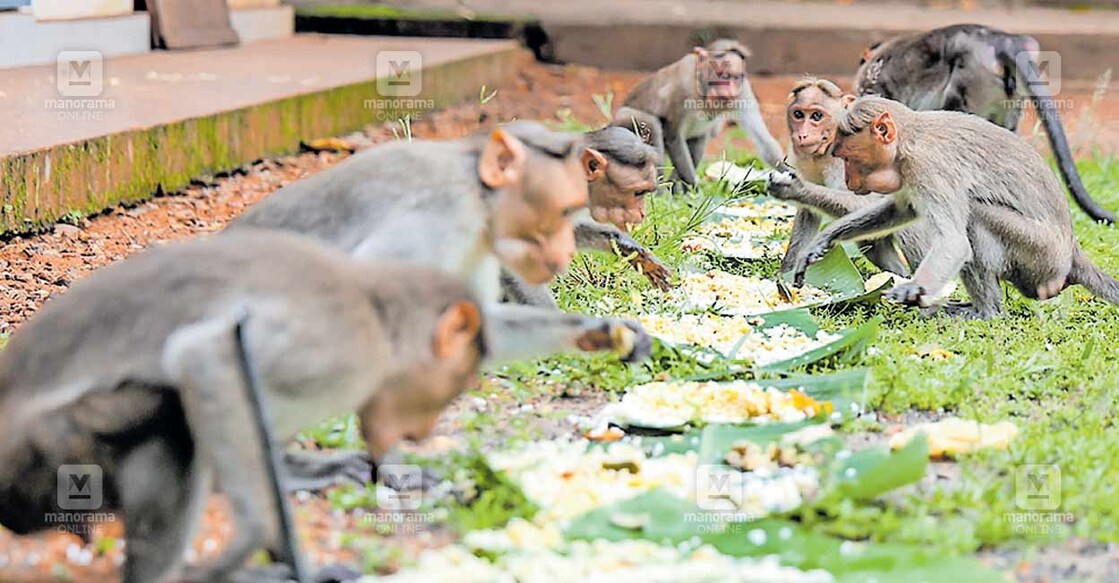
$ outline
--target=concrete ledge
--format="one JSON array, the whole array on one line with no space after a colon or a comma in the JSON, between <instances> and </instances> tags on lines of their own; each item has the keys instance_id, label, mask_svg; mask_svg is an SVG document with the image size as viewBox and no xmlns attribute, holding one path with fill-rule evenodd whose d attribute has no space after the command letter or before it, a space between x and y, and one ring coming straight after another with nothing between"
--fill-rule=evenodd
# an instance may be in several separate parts
<instances>
[{"instance_id":1,"label":"concrete ledge","mask_svg":"<svg viewBox=\"0 0 1119 583\"><path fill-rule=\"evenodd\" d=\"M82 20L56 21L38 21L30 13L12 12L1 12L0 17L0 69L54 63L59 53L65 50L97 51L108 57L141 54L150 52L150 19L146 12L136 13L123 16Z\"/></svg>"},{"instance_id":2,"label":"concrete ledge","mask_svg":"<svg viewBox=\"0 0 1119 583\"><path fill-rule=\"evenodd\" d=\"M50 79L54 67L19 68L0 78L0 118L14 121L0 128L0 232L9 234L32 231L71 213L87 214L184 186L193 177L230 169L265 156L295 151L302 140L351 132L373 122L393 120L478 96L479 86L501 87L512 72L519 49L514 42L417 39L326 38L301 36L281 41L266 41L223 51L160 53L105 62L105 71L119 81L106 84L100 105L113 104L97 119L68 121L59 119L60 110L43 107L44 101L58 98ZM422 87L417 95L397 98L382 96L377 89L376 54L386 51L417 51L423 56Z\"/></svg>"}]
</instances>

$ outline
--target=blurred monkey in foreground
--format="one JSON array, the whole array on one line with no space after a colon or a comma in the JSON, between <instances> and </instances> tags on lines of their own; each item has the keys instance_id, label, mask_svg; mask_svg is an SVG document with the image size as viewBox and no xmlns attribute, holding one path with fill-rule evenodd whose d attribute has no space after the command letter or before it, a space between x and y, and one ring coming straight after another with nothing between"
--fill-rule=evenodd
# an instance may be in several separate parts
<instances>
[{"instance_id":1,"label":"blurred monkey in foreground","mask_svg":"<svg viewBox=\"0 0 1119 583\"><path fill-rule=\"evenodd\" d=\"M166 580L223 581L241 568L250 554L263 546L290 563L279 544L282 533L264 450L246 384L255 384L267 402L275 436L285 442L311 425L374 401L365 431L382 450L400 438L425 438L442 409L476 378L479 362L487 351L478 304L465 285L435 269L411 264L366 265L296 236L250 231L156 248L99 271L49 303L16 334L0 355L0 424L6 433L0 448L0 524L19 534L61 526L52 516L81 521L86 512L60 509L57 492L60 465L97 464L102 471L102 504L90 513L121 512L127 541L124 582L143 583ZM235 532L214 562L178 569L213 479L229 501Z\"/></svg>"}]
</instances>

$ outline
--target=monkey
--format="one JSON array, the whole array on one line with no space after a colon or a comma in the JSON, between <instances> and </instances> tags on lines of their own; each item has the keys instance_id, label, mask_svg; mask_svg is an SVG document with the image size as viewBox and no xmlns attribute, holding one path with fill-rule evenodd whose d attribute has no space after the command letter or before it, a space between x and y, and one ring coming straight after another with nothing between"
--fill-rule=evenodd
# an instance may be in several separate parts
<instances>
[{"instance_id":1,"label":"monkey","mask_svg":"<svg viewBox=\"0 0 1119 583\"><path fill-rule=\"evenodd\" d=\"M601 350L605 344L614 347L626 363L644 359L651 353L651 340L638 323L627 320L588 317L541 307L501 304L501 267L529 285L542 285L567 266L576 250L572 219L589 204L587 183L600 159L581 146L579 136L550 130L538 123L521 121L454 141L398 141L367 149L322 172L285 186L232 221L223 232L247 228L265 228L299 233L342 250L363 261L407 260L439 267L468 283L483 306L487 340L501 359L488 359L484 366L493 366L501 361L534 358L559 352ZM346 458L337 467L315 464L290 466L288 470L309 485L321 479L329 483L333 474L360 470L362 460ZM367 406L358 413L364 437L371 438L365 427L378 421ZM383 453L371 444L368 454L374 461Z\"/></svg>"},{"instance_id":2,"label":"monkey","mask_svg":"<svg viewBox=\"0 0 1119 583\"><path fill-rule=\"evenodd\" d=\"M0 419L6 435L0 446L0 523L19 535L70 523L77 514L114 512L123 515L127 545L123 581L141 583L166 580L223 581L235 576L251 553L262 546L279 555L280 519L271 511L275 497L268 483L268 458L257 433L249 387L257 386L269 406L271 430L278 440L290 441L300 430L333 416L348 413L372 399L377 423L366 427L381 448L401 438L425 438L442 409L465 388L475 384L479 364L491 348L484 336L479 304L465 283L433 267L413 264L361 262L296 235L246 231L149 249L91 275L51 301L14 335L0 355ZM235 532L215 562L180 566L212 480L229 501ZM85 512L61 509L57 494L60 465L95 464L101 468L102 506ZM604 340L597 332L580 341L593 345Z\"/></svg>"},{"instance_id":3,"label":"monkey","mask_svg":"<svg viewBox=\"0 0 1119 583\"><path fill-rule=\"evenodd\" d=\"M878 202L885 195L875 194L859 196L845 190L843 161L832 156L839 116L855 97L842 91L833 81L805 76L790 91L786 113L786 121L790 136L790 152L797 174L804 181L801 189L788 188L779 184L768 190L775 196L796 203L798 208L793 222L788 248L781 262L781 273L791 272L796 261L819 231L822 216L837 218ZM891 235L860 242L860 250L878 269L908 276L910 270L906 258L923 256L924 238L919 221ZM818 185L826 188L813 188Z\"/></svg>"},{"instance_id":4,"label":"monkey","mask_svg":"<svg viewBox=\"0 0 1119 583\"><path fill-rule=\"evenodd\" d=\"M1060 172L1077 205L1094 220L1114 224L1115 215L1104 209L1089 196L1078 174L1056 106L1038 69L1039 43L1031 36L1010 34L984 25L961 24L891 39L865 50L855 78L855 90L858 95L876 95L901 102L916 110L952 110L975 114L1011 131L1017 131L1025 97L1032 102L1044 127Z\"/></svg>"},{"instance_id":5,"label":"monkey","mask_svg":"<svg viewBox=\"0 0 1119 583\"><path fill-rule=\"evenodd\" d=\"M589 213L581 213L573 219L576 248L580 250L591 250L614 253L630 258L631 263L645 275L654 286L663 291L670 288L671 270L657 259L653 253L635 241L628 233L630 226L643 222L645 217L644 197L657 189L657 169L658 153L632 132L612 125L584 134L584 147L591 157L589 161ZM501 276L503 300L530 305L556 307L554 299L545 285L529 286L504 269Z\"/></svg>"},{"instance_id":6,"label":"monkey","mask_svg":"<svg viewBox=\"0 0 1119 583\"><path fill-rule=\"evenodd\" d=\"M924 306L932 304L938 291L958 274L971 298L972 305L947 312L951 315L984 319L1000 314L1002 297L999 280L1007 281L1026 297L1039 300L1052 298L1069 285L1079 284L1106 301L1119 305L1119 281L1104 273L1088 259L1073 237L1070 213L1059 184L1040 155L1016 134L971 114L941 111L913 111L900 103L878 97L862 97L853 102L839 120L834 155L843 160L847 189L861 196L873 192L889 194L885 199L836 220L819 233L794 268L794 282L801 286L806 265L819 260L838 241L880 237L919 219L924 222L932 242L920 258L912 279L889 290L887 299L906 305ZM772 179L795 189L799 178L783 174Z\"/></svg>"},{"instance_id":7,"label":"monkey","mask_svg":"<svg viewBox=\"0 0 1119 583\"><path fill-rule=\"evenodd\" d=\"M746 61L751 53L745 46L732 39L719 39L704 47L695 47L692 52L641 81L631 92L613 117L611 124L629 129L645 139L662 153L666 153L674 168L672 179L677 190L682 188L681 183L691 188L697 184L696 168L702 160L707 141L721 129L726 116L738 112L738 122L753 142L762 160L770 166L776 166L784 157L781 146L768 131L746 74Z\"/></svg>"}]
</instances>

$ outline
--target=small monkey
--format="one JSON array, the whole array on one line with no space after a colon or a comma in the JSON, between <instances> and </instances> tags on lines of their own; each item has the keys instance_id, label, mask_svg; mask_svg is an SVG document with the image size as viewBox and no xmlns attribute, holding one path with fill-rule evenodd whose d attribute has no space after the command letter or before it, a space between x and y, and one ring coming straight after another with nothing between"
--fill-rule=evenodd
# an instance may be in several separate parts
<instances>
[{"instance_id":1,"label":"small monkey","mask_svg":"<svg viewBox=\"0 0 1119 583\"><path fill-rule=\"evenodd\" d=\"M931 241L910 282L895 286L886 297L906 305L928 306L943 287L959 274L974 306L950 311L958 315L987 319L1000 313L1002 296L999 279L1009 281L1026 297L1042 300L1053 297L1070 284L1079 284L1111 303L1119 304L1119 282L1099 269L1086 256L1073 237L1070 214L1059 184L1039 154L1015 134L970 114L938 111L916 112L899 103L876 97L862 97L853 102L840 120L834 154L844 161L847 189L857 194L884 193L892 196L838 219L820 233L794 268L796 283L802 283L805 265L819 260L836 241L877 238L918 220L923 221ZM795 188L800 179L783 175L774 179Z\"/></svg>"},{"instance_id":2,"label":"small monkey","mask_svg":"<svg viewBox=\"0 0 1119 583\"><path fill-rule=\"evenodd\" d=\"M798 204L798 209L793 222L789 244L781 263L781 273L788 273L819 231L822 216L837 218L881 201L883 195L858 196L846 190L843 162L832 156L839 117L856 97L844 94L836 84L825 79L806 77L798 82L790 92L786 114L786 120L791 140L791 154L798 176L804 181L803 188L791 188L779 183L770 189L771 194ZM920 258L924 255L924 238L918 222L885 237L860 242L860 251L880 269L903 275L910 275L906 257ZM902 255L895 244L895 238L900 244Z\"/></svg>"},{"instance_id":3,"label":"small monkey","mask_svg":"<svg viewBox=\"0 0 1119 583\"><path fill-rule=\"evenodd\" d=\"M1101 207L1089 196L1079 177L1056 107L1038 70L1039 43L1031 36L1011 34L982 25L962 24L894 38L873 46L864 52L855 80L856 93L860 95L876 95L901 102L915 110L951 110L975 114L1013 132L1017 130L1025 98L1032 102L1045 128L1057 165L1077 205L1095 220L1111 223L1115 221L1114 215Z\"/></svg>"},{"instance_id":4,"label":"small monkey","mask_svg":"<svg viewBox=\"0 0 1119 583\"><path fill-rule=\"evenodd\" d=\"M530 285L545 284L566 267L576 250L572 219L588 205L588 182L603 159L582 147L579 136L553 131L536 122L516 122L460 140L395 142L365 150L320 173L288 185L246 211L226 229L227 233L250 227L275 229L304 234L367 261L409 260L441 268L468 283L483 305L487 342L491 349L488 366L498 361L531 358L567 351L615 350L627 361L643 359L650 353L651 340L636 322L563 313L555 309L501 304L501 268ZM333 468L293 467L292 472L309 480L332 473ZM363 428L376 422L365 409L360 415ZM382 453L371 443L369 453L375 460Z\"/></svg>"},{"instance_id":5,"label":"small monkey","mask_svg":"<svg viewBox=\"0 0 1119 583\"><path fill-rule=\"evenodd\" d=\"M667 291L672 272L649 251L627 234L631 225L642 223L645 217L644 197L657 188L657 152L631 132L613 125L584 134L584 146L592 158L588 163L589 195L589 217L582 214L573 220L576 249L615 253L628 258L659 289ZM504 270L502 276L503 297L506 301L537 306L556 306L546 285L529 286Z\"/></svg>"},{"instance_id":6,"label":"small monkey","mask_svg":"<svg viewBox=\"0 0 1119 583\"><path fill-rule=\"evenodd\" d=\"M126 583L145 583L168 580L223 581L240 571L249 555L262 546L281 556L281 529L265 454L246 384L257 386L267 402L273 435L284 442L315 423L374 402L366 431L381 449L401 438L425 438L442 409L476 378L479 362L487 352L478 304L465 284L433 268L407 264L368 265L290 234L248 231L156 248L99 271L50 302L16 334L0 355L0 420L6 435L0 446L0 523L19 535L60 525L49 517L84 513L60 509L56 486L62 464L95 464L101 467L103 504L89 512L119 512L123 517L127 544L123 578ZM212 564L179 566L213 478L230 504L235 533Z\"/></svg>"},{"instance_id":7,"label":"small monkey","mask_svg":"<svg viewBox=\"0 0 1119 583\"><path fill-rule=\"evenodd\" d=\"M630 129L668 156L674 167L673 179L693 188L697 182L696 169L703 158L707 141L722 128L726 117L738 113L738 122L753 142L762 161L774 167L784 158L781 146L768 131L746 75L746 60L751 54L746 47L734 40L720 39L705 47L698 47L679 60L657 71L636 86L616 113L611 124Z\"/></svg>"}]
</instances>

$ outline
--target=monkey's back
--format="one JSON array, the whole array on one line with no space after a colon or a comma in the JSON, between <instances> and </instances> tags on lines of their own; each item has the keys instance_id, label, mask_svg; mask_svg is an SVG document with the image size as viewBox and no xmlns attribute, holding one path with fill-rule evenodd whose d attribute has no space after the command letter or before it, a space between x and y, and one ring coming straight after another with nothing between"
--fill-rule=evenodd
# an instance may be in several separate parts
<instances>
[{"instance_id":1,"label":"monkey's back","mask_svg":"<svg viewBox=\"0 0 1119 583\"><path fill-rule=\"evenodd\" d=\"M360 288L347 281L351 266L343 256L289 234L251 231L152 249L103 269L72 286L67 292L51 300L15 334L0 356L0 417L61 406L84 390L112 390L126 381L159 386L169 384L159 362L165 339L178 328L233 309L238 304L282 296L314 300L326 305L369 301ZM5 410L17 398L22 403L17 411ZM26 405L35 400L42 405Z\"/></svg>"},{"instance_id":2,"label":"monkey's back","mask_svg":"<svg viewBox=\"0 0 1119 583\"><path fill-rule=\"evenodd\" d=\"M467 140L399 142L379 145L356 154L334 166L285 186L249 209L230 224L225 231L233 231L248 227L273 229L299 233L351 252L377 230L413 209L426 207L451 209L462 203L453 193L478 183L476 167L478 157Z\"/></svg>"},{"instance_id":3,"label":"monkey's back","mask_svg":"<svg viewBox=\"0 0 1119 583\"><path fill-rule=\"evenodd\" d=\"M1042 156L1028 143L1015 133L970 114L947 111L919 111L909 113L913 118L909 129L899 129L900 139L906 144L907 164L918 167L922 176L936 176L939 184L962 192L973 202L981 202L1009 209L1028 218L1054 225L1071 234L1071 217L1062 187Z\"/></svg>"}]
</instances>

